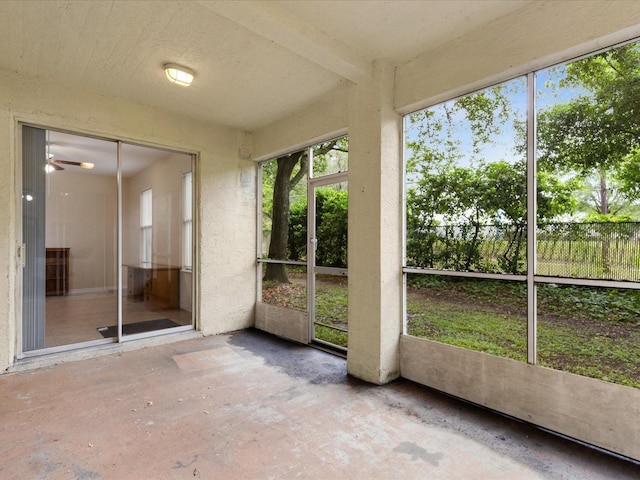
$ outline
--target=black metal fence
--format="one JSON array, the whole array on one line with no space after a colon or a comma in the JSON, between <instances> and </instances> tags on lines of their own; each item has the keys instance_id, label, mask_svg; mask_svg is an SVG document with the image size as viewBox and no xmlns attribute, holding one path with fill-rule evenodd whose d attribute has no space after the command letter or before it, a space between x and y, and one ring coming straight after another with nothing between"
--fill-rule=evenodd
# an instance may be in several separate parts
<instances>
[{"instance_id":1,"label":"black metal fence","mask_svg":"<svg viewBox=\"0 0 640 480\"><path fill-rule=\"evenodd\" d=\"M640 222L612 222L608 223L551 223L537 226L537 275L578 278L640 281ZM408 266L449 270L520 274L526 274L526 244L527 230L525 225L501 225L458 224L450 225L421 226L407 229L407 260Z\"/></svg>"}]
</instances>

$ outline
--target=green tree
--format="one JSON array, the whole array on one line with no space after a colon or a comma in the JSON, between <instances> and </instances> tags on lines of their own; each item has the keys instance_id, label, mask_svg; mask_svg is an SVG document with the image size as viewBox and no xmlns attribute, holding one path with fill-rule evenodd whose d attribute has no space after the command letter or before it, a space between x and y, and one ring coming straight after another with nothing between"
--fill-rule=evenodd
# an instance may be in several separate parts
<instances>
[{"instance_id":1,"label":"green tree","mask_svg":"<svg viewBox=\"0 0 640 480\"><path fill-rule=\"evenodd\" d=\"M527 205L526 200L526 163L524 159L512 163L502 160L468 167L446 166L435 172L424 172L413 188L409 190L407 197L407 226L408 236L407 253L415 260L427 263L422 266L434 267L435 243L439 240L432 227L442 223L449 225L455 224L460 237L464 229L465 243L457 245L456 253L447 250L447 257L438 259L451 268L466 270L481 268L484 261L479 250L483 240L482 229L489 224L500 229L507 242L499 259L500 270L518 274L524 268L525 258ZM543 223L575 207L575 201L572 195L575 185L570 182L564 182L552 176L543 174L538 176L538 220Z\"/></svg>"},{"instance_id":2,"label":"green tree","mask_svg":"<svg viewBox=\"0 0 640 480\"><path fill-rule=\"evenodd\" d=\"M339 190L330 186L316 189L316 235L321 240L316 251L316 264L324 266L347 268L348 194L347 190ZM291 206L291 219L289 227L289 249L294 260L294 253L303 250L306 244L307 202L300 199Z\"/></svg>"},{"instance_id":3,"label":"green tree","mask_svg":"<svg viewBox=\"0 0 640 480\"><path fill-rule=\"evenodd\" d=\"M308 154L308 148L300 151L278 157L267 163L263 169L263 192L273 191L270 199L263 196L264 216L271 219L271 231L268 254L268 258L278 260L297 259L302 255L299 250L293 252L288 251L290 218L291 214L291 193L307 175L309 159ZM314 164L325 167L330 161L326 156L333 151L348 151L348 146L346 137L321 143L313 147ZM271 280L280 283L289 283L285 265L268 263L263 278L266 282Z\"/></svg>"},{"instance_id":4,"label":"green tree","mask_svg":"<svg viewBox=\"0 0 640 480\"><path fill-rule=\"evenodd\" d=\"M411 115L408 123L410 140L407 144L410 155L407 164L407 255L409 260L421 266L470 270L474 269L520 273L525 265L526 225L527 208L526 141L525 119L517 104L524 104L525 81L521 78ZM543 173L538 178L539 207L537 216L543 221L571 210L576 203L571 196L572 184ZM489 235L501 240L501 252L487 254L480 252ZM499 142L507 143L511 150L490 148ZM496 159L496 151L510 157Z\"/></svg>"},{"instance_id":5,"label":"green tree","mask_svg":"<svg viewBox=\"0 0 640 480\"><path fill-rule=\"evenodd\" d=\"M268 255L269 259L285 260L287 256L287 243L290 218L290 194L293 189L307 173L308 157L307 149L278 157L275 161L277 166L273 183L273 195L271 205L271 234ZM264 277L265 281L273 280L279 283L288 283L288 278L284 264L274 264L268 263L266 269Z\"/></svg>"},{"instance_id":6,"label":"green tree","mask_svg":"<svg viewBox=\"0 0 640 480\"><path fill-rule=\"evenodd\" d=\"M637 175L640 170L637 153L640 146L640 50L638 43L632 43L571 63L566 68L566 74L559 82L560 88L574 89L580 93L570 100L556 104L540 113L538 117L538 131L539 169L559 175L572 176L582 180L583 190L576 195L582 200L584 211L588 214L587 221L614 222L628 219L636 210L632 202L638 198ZM609 234L603 236L601 254L604 273L610 272L609 247Z\"/></svg>"},{"instance_id":7,"label":"green tree","mask_svg":"<svg viewBox=\"0 0 640 480\"><path fill-rule=\"evenodd\" d=\"M520 79L509 84L497 86L427 109L411 114L408 118L408 128L411 136L407 142L409 153L406 170L409 174L419 171L423 172L441 167L454 165L464 158L471 164L483 160L482 148L494 142L496 137L500 135L509 121L517 122L514 115L513 106L508 97L510 93L515 92L524 85ZM468 130L471 145L464 145L459 133L462 127Z\"/></svg>"},{"instance_id":8,"label":"green tree","mask_svg":"<svg viewBox=\"0 0 640 480\"><path fill-rule=\"evenodd\" d=\"M559 79L559 87L581 92L570 100L555 104L539 113L537 134L538 170L562 176L572 175L583 181L583 194L577 192L590 211L605 219L627 212L633 200L638 198L637 175L639 169L637 152L640 144L640 49L636 42L567 64L564 78Z\"/></svg>"}]
</instances>

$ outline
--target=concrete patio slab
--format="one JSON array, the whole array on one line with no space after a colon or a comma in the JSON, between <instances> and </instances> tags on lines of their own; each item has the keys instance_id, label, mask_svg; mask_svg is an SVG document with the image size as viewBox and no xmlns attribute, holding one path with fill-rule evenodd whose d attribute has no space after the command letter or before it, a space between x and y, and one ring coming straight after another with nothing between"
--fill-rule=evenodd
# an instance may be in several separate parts
<instances>
[{"instance_id":1,"label":"concrete patio slab","mask_svg":"<svg viewBox=\"0 0 640 480\"><path fill-rule=\"evenodd\" d=\"M0 384L0 479L337 479L633 479L640 477L639 465L547 433L459 401L401 379L383 387L366 384L347 376L345 360L315 349L290 343L254 330L190 340L1 376Z\"/></svg>"}]
</instances>

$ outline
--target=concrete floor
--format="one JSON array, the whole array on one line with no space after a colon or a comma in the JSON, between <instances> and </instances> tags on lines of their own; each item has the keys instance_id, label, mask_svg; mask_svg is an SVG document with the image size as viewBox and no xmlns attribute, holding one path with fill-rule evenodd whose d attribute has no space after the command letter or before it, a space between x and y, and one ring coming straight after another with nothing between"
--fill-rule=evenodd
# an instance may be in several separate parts
<instances>
[{"instance_id":1,"label":"concrete floor","mask_svg":"<svg viewBox=\"0 0 640 480\"><path fill-rule=\"evenodd\" d=\"M346 376L346 360L311 348L292 344L253 330L191 340L75 362L0 377L0 478L5 479L391 479L640 479L640 466L523 425L402 380L383 387L369 385Z\"/></svg>"}]
</instances>

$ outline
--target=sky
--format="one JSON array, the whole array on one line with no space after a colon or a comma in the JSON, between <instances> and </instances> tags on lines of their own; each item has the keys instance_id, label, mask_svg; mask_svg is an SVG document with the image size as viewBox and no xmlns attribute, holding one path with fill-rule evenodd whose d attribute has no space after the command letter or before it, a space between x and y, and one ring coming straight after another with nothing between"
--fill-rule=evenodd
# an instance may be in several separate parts
<instances>
[{"instance_id":1,"label":"sky","mask_svg":"<svg viewBox=\"0 0 640 480\"><path fill-rule=\"evenodd\" d=\"M526 120L527 104L526 77L519 77L513 80L501 84L514 114L501 128L501 133L492 136L490 143L482 145L480 154L476 155L473 151L472 134L468 122L464 117L464 112L460 111L452 118L454 126L453 136L459 143L459 151L462 157L458 161L458 165L467 166L474 164L477 160L492 161L505 160L510 162L523 158L514 152L516 141L513 121L517 120L524 123ZM575 88L560 87L558 83L560 79L564 77L565 67L561 66L541 70L536 73L536 101L538 110L546 109L557 103L565 103L585 92ZM445 108L451 109L455 101L451 100L428 108L435 112L434 120L445 122ZM405 127L407 133L406 141L414 141L417 137L417 130L411 127L407 117ZM446 134L443 130L436 138L438 144L444 145L446 138Z\"/></svg>"}]
</instances>

